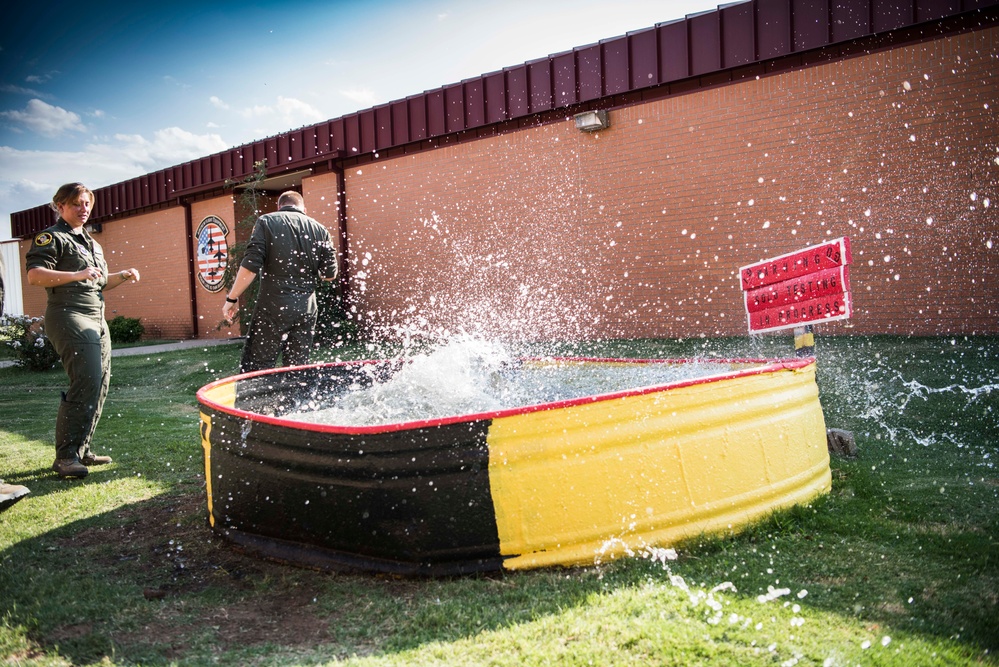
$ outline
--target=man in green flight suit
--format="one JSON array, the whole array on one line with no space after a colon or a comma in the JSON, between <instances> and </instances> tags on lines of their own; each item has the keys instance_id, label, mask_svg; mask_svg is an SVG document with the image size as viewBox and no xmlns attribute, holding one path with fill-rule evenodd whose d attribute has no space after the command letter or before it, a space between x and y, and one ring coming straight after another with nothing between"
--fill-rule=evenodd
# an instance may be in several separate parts
<instances>
[{"instance_id":1,"label":"man in green flight suit","mask_svg":"<svg viewBox=\"0 0 999 667\"><path fill-rule=\"evenodd\" d=\"M238 309L238 298L259 274L261 283L240 365L240 371L244 373L274 367L280 353L283 366L308 364L318 313L316 289L321 280L336 280L338 269L337 254L330 232L318 222L307 215L303 196L293 190L281 194L278 200L279 211L260 216L256 222L244 256L223 308L223 318L230 323Z\"/></svg>"}]
</instances>

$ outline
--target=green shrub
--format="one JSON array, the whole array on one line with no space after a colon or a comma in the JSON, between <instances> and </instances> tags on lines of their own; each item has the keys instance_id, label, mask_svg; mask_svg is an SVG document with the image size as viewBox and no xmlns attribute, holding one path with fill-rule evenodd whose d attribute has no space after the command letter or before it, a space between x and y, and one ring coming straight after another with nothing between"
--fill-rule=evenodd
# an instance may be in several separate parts
<instances>
[{"instance_id":1,"label":"green shrub","mask_svg":"<svg viewBox=\"0 0 999 667\"><path fill-rule=\"evenodd\" d=\"M144 332L144 327L141 323L139 318L129 318L122 316L117 316L108 322L108 326L112 343L131 343L138 342L141 338Z\"/></svg>"},{"instance_id":2,"label":"green shrub","mask_svg":"<svg viewBox=\"0 0 999 667\"><path fill-rule=\"evenodd\" d=\"M40 317L16 316L5 316L0 319L0 336L6 346L13 350L16 363L23 368L34 371L43 371L51 369L59 363L60 359L51 342L45 333L44 326L44 318Z\"/></svg>"}]
</instances>

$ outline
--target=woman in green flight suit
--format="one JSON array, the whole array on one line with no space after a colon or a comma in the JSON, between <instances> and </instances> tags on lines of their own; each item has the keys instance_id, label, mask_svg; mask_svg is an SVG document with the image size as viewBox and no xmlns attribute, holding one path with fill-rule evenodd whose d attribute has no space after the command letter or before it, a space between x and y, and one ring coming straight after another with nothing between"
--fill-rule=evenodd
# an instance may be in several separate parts
<instances>
[{"instance_id":1,"label":"woman in green flight suit","mask_svg":"<svg viewBox=\"0 0 999 667\"><path fill-rule=\"evenodd\" d=\"M91 213L94 202L94 194L80 182L61 186L53 198L52 207L59 215L55 224L36 235L26 257L27 278L30 285L45 287L47 294L45 330L61 360L70 382L69 391L63 392L56 423L56 458L52 468L60 477L82 478L88 474L88 466L110 463L111 457L95 455L89 446L100 416L110 379L110 336L104 317L103 291L114 288L130 280L137 282L140 278L138 271L132 268L109 274L103 250L84 227Z\"/></svg>"}]
</instances>

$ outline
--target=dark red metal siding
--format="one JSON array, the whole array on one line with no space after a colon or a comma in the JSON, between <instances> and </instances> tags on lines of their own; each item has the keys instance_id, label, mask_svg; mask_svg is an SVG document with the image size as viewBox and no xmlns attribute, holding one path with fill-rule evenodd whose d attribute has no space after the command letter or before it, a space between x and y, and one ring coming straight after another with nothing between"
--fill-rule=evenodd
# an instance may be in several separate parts
<instances>
[{"instance_id":1,"label":"dark red metal siding","mask_svg":"<svg viewBox=\"0 0 999 667\"><path fill-rule=\"evenodd\" d=\"M406 106L408 111L409 127L409 141L415 141L425 140L428 136L428 131L426 107L426 99L423 95L411 97L407 101Z\"/></svg>"},{"instance_id":2,"label":"dark red metal siding","mask_svg":"<svg viewBox=\"0 0 999 667\"><path fill-rule=\"evenodd\" d=\"M210 156L206 159L203 159L194 163L197 167L196 172L197 176L196 181L196 186L205 186L214 182L214 178L212 170L212 156Z\"/></svg>"},{"instance_id":3,"label":"dark red metal siding","mask_svg":"<svg viewBox=\"0 0 999 667\"><path fill-rule=\"evenodd\" d=\"M409 105L408 100L393 102L391 106L392 134L393 144L400 145L411 142L409 111Z\"/></svg>"},{"instance_id":4,"label":"dark red metal siding","mask_svg":"<svg viewBox=\"0 0 999 667\"><path fill-rule=\"evenodd\" d=\"M312 159L321 153L318 148L318 135L317 128L323 126L313 126L302 130L302 138L303 142L302 149L302 159Z\"/></svg>"},{"instance_id":5,"label":"dark red metal siding","mask_svg":"<svg viewBox=\"0 0 999 667\"><path fill-rule=\"evenodd\" d=\"M171 203L181 196L220 189L228 179L240 180L254 174L254 164L265 159L268 173L374 152L543 113L685 80L694 85L709 85L725 79L711 76L727 69L746 66L922 23L941 20L978 9L997 8L999 0L749 0L603 41L471 79L253 143L95 191L98 218ZM11 214L13 234L26 237L51 224L53 216L46 205Z\"/></svg>"},{"instance_id":6,"label":"dark red metal siding","mask_svg":"<svg viewBox=\"0 0 999 667\"><path fill-rule=\"evenodd\" d=\"M110 197L108 189L100 189L94 193L94 205L92 211L92 216L96 218L104 214L109 210L110 202Z\"/></svg>"},{"instance_id":7,"label":"dark red metal siding","mask_svg":"<svg viewBox=\"0 0 999 667\"><path fill-rule=\"evenodd\" d=\"M757 44L758 55L761 60L781 57L791 53L792 28L790 0L771 1L757 3L756 22Z\"/></svg>"},{"instance_id":8,"label":"dark red metal siding","mask_svg":"<svg viewBox=\"0 0 999 667\"><path fill-rule=\"evenodd\" d=\"M465 129L465 122L463 86L460 83L446 87L444 90L445 112L445 133L451 133L458 132Z\"/></svg>"},{"instance_id":9,"label":"dark red metal siding","mask_svg":"<svg viewBox=\"0 0 999 667\"><path fill-rule=\"evenodd\" d=\"M952 15L960 11L960 0L917 0L915 11L916 15L915 18L916 22L922 22L936 20Z\"/></svg>"},{"instance_id":10,"label":"dark red metal siding","mask_svg":"<svg viewBox=\"0 0 999 667\"><path fill-rule=\"evenodd\" d=\"M210 167L207 182L214 182L228 178L229 174L225 173L222 168L222 162L221 155L217 154L212 156L209 161Z\"/></svg>"},{"instance_id":11,"label":"dark red metal siding","mask_svg":"<svg viewBox=\"0 0 999 667\"><path fill-rule=\"evenodd\" d=\"M247 147L235 149L233 156L233 167L234 175L239 178L246 174L251 172L252 168L252 153Z\"/></svg>"},{"instance_id":12,"label":"dark red metal siding","mask_svg":"<svg viewBox=\"0 0 999 667\"><path fill-rule=\"evenodd\" d=\"M384 105L375 108L374 114L375 128L375 148L378 150L384 150L394 145L392 133L391 105Z\"/></svg>"},{"instance_id":13,"label":"dark red metal siding","mask_svg":"<svg viewBox=\"0 0 999 667\"><path fill-rule=\"evenodd\" d=\"M124 182L117 185L116 189L118 196L117 198L119 206L125 210L131 209L135 206L131 196L131 188L129 182Z\"/></svg>"},{"instance_id":14,"label":"dark red metal siding","mask_svg":"<svg viewBox=\"0 0 999 667\"><path fill-rule=\"evenodd\" d=\"M323 123L316 126L316 156L322 156L334 151L331 141L330 125L327 123Z\"/></svg>"},{"instance_id":15,"label":"dark red metal siding","mask_svg":"<svg viewBox=\"0 0 999 667\"><path fill-rule=\"evenodd\" d=\"M871 33L870 13L871 15L870 0L837 0L832 7L831 38L834 42L845 41Z\"/></svg>"},{"instance_id":16,"label":"dark red metal siding","mask_svg":"<svg viewBox=\"0 0 999 667\"><path fill-rule=\"evenodd\" d=\"M719 12L711 12L704 14L693 16L689 20L689 42L691 74L696 75L707 74L721 69L721 49Z\"/></svg>"},{"instance_id":17,"label":"dark red metal siding","mask_svg":"<svg viewBox=\"0 0 999 667\"><path fill-rule=\"evenodd\" d=\"M554 107L552 101L552 74L551 70L552 62L551 58L528 63L530 94L530 113L537 113L550 110Z\"/></svg>"},{"instance_id":18,"label":"dark red metal siding","mask_svg":"<svg viewBox=\"0 0 999 667\"><path fill-rule=\"evenodd\" d=\"M822 47L828 44L830 39L828 0L792 0L793 26L793 47L795 51L803 51Z\"/></svg>"},{"instance_id":19,"label":"dark red metal siding","mask_svg":"<svg viewBox=\"0 0 999 667\"><path fill-rule=\"evenodd\" d=\"M300 163L308 158L314 158L316 155L315 134L314 127L302 128L297 133L296 151L297 153L296 161Z\"/></svg>"},{"instance_id":20,"label":"dark red metal siding","mask_svg":"<svg viewBox=\"0 0 999 667\"><path fill-rule=\"evenodd\" d=\"M913 22L914 14L914 3L910 0L872 0L873 10L873 29L875 33L884 32L900 28Z\"/></svg>"},{"instance_id":21,"label":"dark red metal siding","mask_svg":"<svg viewBox=\"0 0 999 667\"><path fill-rule=\"evenodd\" d=\"M273 145L275 163L270 163L278 168L282 168L292 162L293 131L276 137Z\"/></svg>"},{"instance_id":22,"label":"dark red metal siding","mask_svg":"<svg viewBox=\"0 0 999 667\"><path fill-rule=\"evenodd\" d=\"M254 163L268 160L268 158L273 159L273 157L269 155L269 149L268 140L262 140L252 145L252 154L254 159ZM268 167L272 166L268 162Z\"/></svg>"},{"instance_id":23,"label":"dark red metal siding","mask_svg":"<svg viewBox=\"0 0 999 667\"><path fill-rule=\"evenodd\" d=\"M720 9L723 51L723 58L722 67L727 68L734 67L751 63L757 60L756 52L754 22L754 3L745 3Z\"/></svg>"},{"instance_id":24,"label":"dark red metal siding","mask_svg":"<svg viewBox=\"0 0 999 667\"><path fill-rule=\"evenodd\" d=\"M316 146L316 140L314 126L300 129L297 134L298 139L297 148L297 157L296 159L299 163L308 158L313 158L317 155Z\"/></svg>"},{"instance_id":25,"label":"dark red metal siding","mask_svg":"<svg viewBox=\"0 0 999 667\"><path fill-rule=\"evenodd\" d=\"M465 107L465 113L464 120L466 128L474 128L483 126L485 123L485 101L483 85L483 80L479 78L464 81L463 88Z\"/></svg>"},{"instance_id":26,"label":"dark red metal siding","mask_svg":"<svg viewBox=\"0 0 999 667\"><path fill-rule=\"evenodd\" d=\"M427 92L427 113L428 133L430 137L437 137L446 134L444 94L442 90Z\"/></svg>"},{"instance_id":27,"label":"dark red metal siding","mask_svg":"<svg viewBox=\"0 0 999 667\"><path fill-rule=\"evenodd\" d=\"M628 92L631 88L631 82L629 60L629 37L622 37L617 39L609 40L602 43L602 51L604 79L604 86L603 95L614 95Z\"/></svg>"},{"instance_id":28,"label":"dark red metal siding","mask_svg":"<svg viewBox=\"0 0 999 667\"><path fill-rule=\"evenodd\" d=\"M530 100L528 80L528 67L523 65L506 70L507 82L507 96L508 110L510 118L520 118L530 114Z\"/></svg>"},{"instance_id":29,"label":"dark red metal siding","mask_svg":"<svg viewBox=\"0 0 999 667\"><path fill-rule=\"evenodd\" d=\"M231 178L235 179L240 177L236 165L235 150L230 150L222 154L223 170ZM162 199L158 199L154 201L162 201Z\"/></svg>"},{"instance_id":30,"label":"dark red metal siding","mask_svg":"<svg viewBox=\"0 0 999 667\"><path fill-rule=\"evenodd\" d=\"M576 71L576 53L566 53L553 58L552 65L554 84L554 98L556 107L568 106L576 103L581 100L577 94ZM584 88L583 100L594 99L600 96L599 89L600 70L598 62L596 68L583 67L587 54L600 47L592 47L589 49L578 52L581 63L581 69L591 69L588 73L591 82L595 80L597 92L590 97L586 96L584 81L580 81L580 87Z\"/></svg>"},{"instance_id":31,"label":"dark red metal siding","mask_svg":"<svg viewBox=\"0 0 999 667\"><path fill-rule=\"evenodd\" d=\"M486 110L485 121L488 124L503 122L508 119L506 97L507 87L505 74L502 72L490 74L486 76L484 81Z\"/></svg>"},{"instance_id":32,"label":"dark red metal siding","mask_svg":"<svg viewBox=\"0 0 999 667\"><path fill-rule=\"evenodd\" d=\"M281 168L281 162L278 157L278 153L275 138L272 137L264 140L262 144L263 154L263 158L266 162L266 165L269 172L273 172ZM203 185L199 175L197 185Z\"/></svg>"},{"instance_id":33,"label":"dark red metal siding","mask_svg":"<svg viewBox=\"0 0 999 667\"><path fill-rule=\"evenodd\" d=\"M632 89L638 89L648 86L654 85L659 82L659 65L657 35L655 28L632 33L629 37L630 60L631 64L630 73L630 85Z\"/></svg>"},{"instance_id":34,"label":"dark red metal siding","mask_svg":"<svg viewBox=\"0 0 999 667\"><path fill-rule=\"evenodd\" d=\"M661 77L660 84L685 78L690 75L688 40L688 25L686 21L668 23L659 28L660 42L660 64Z\"/></svg>"},{"instance_id":35,"label":"dark red metal siding","mask_svg":"<svg viewBox=\"0 0 999 667\"><path fill-rule=\"evenodd\" d=\"M361 152L360 139L359 115L353 115L344 118L344 126L346 149L349 155L354 155Z\"/></svg>"},{"instance_id":36,"label":"dark red metal siding","mask_svg":"<svg viewBox=\"0 0 999 667\"><path fill-rule=\"evenodd\" d=\"M373 109L369 109L362 112L358 115L359 120L360 138L360 153L370 153L377 150L376 137L376 133L375 114Z\"/></svg>"}]
</instances>

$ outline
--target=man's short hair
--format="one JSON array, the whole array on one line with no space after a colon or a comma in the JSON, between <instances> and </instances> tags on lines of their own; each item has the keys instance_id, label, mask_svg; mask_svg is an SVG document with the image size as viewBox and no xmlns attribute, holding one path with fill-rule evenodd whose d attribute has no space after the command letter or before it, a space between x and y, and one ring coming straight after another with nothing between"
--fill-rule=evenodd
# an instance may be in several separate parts
<instances>
[{"instance_id":1,"label":"man's short hair","mask_svg":"<svg viewBox=\"0 0 999 667\"><path fill-rule=\"evenodd\" d=\"M286 191L279 196L278 203L278 207L281 208L287 206L292 206L298 208L303 209L305 204L303 196L299 193L295 191Z\"/></svg>"}]
</instances>

